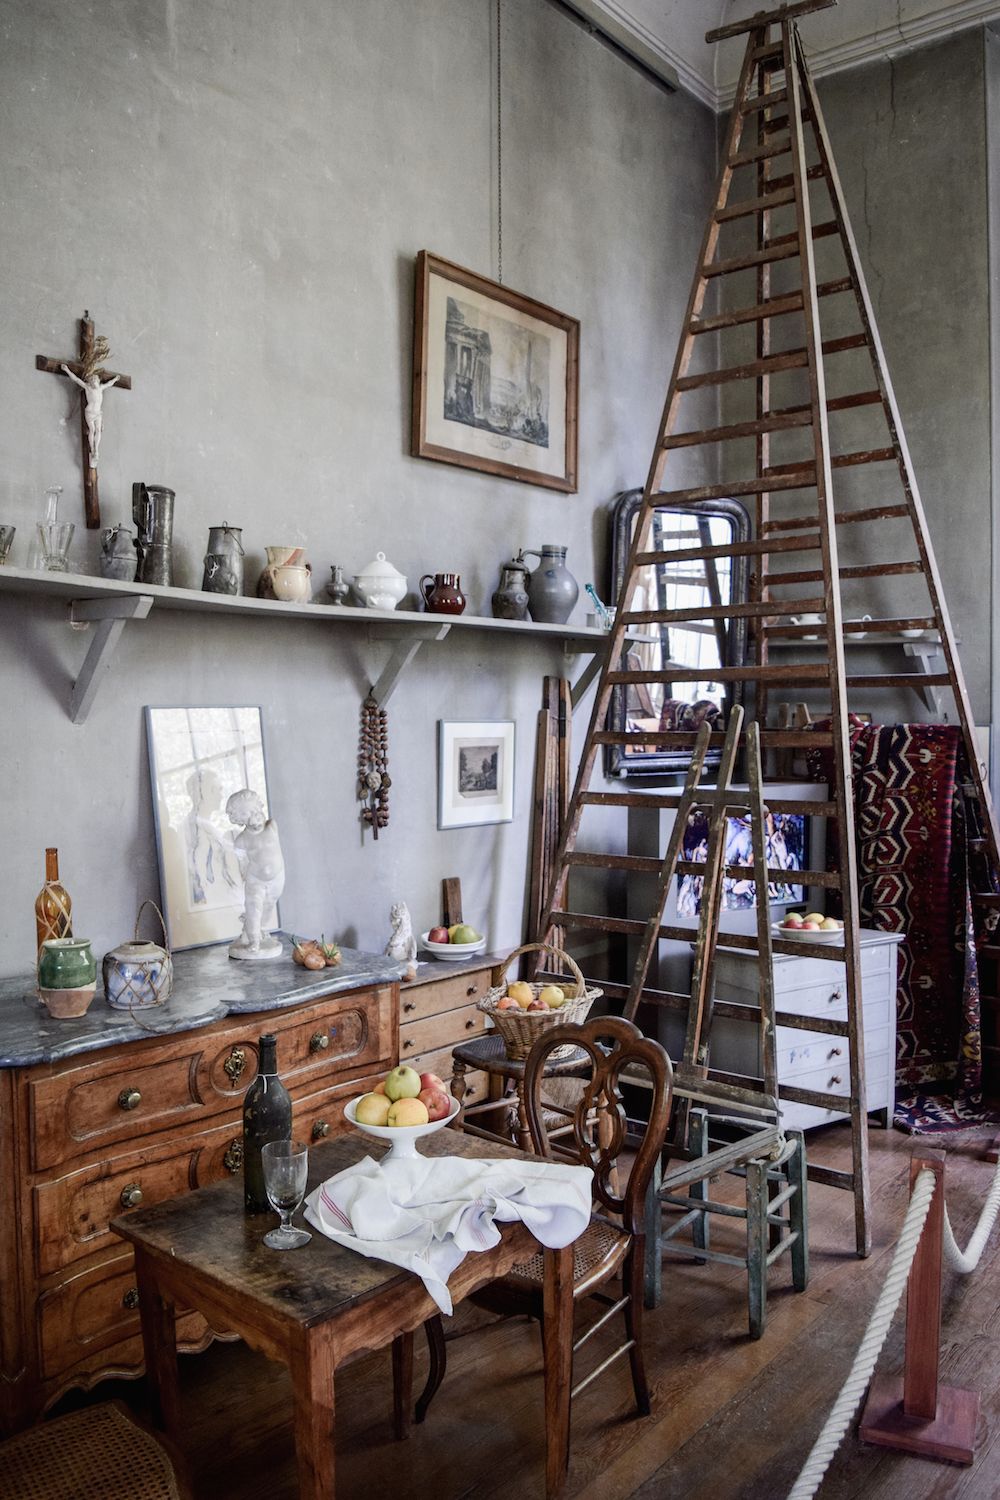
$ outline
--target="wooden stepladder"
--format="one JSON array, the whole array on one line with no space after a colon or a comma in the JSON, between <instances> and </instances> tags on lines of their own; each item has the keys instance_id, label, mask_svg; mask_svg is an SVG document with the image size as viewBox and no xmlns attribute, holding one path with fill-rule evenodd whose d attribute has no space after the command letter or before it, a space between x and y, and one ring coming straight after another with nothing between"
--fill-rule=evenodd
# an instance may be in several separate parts
<instances>
[{"instance_id":1,"label":"wooden stepladder","mask_svg":"<svg viewBox=\"0 0 1000 1500\"><path fill-rule=\"evenodd\" d=\"M772 811L825 818L836 825L840 869L801 871L795 882L838 892L844 921L843 941L810 948L785 936L773 939L773 951L838 961L846 967L846 1017L833 1019L778 1013L777 1025L846 1037L850 1068L850 1101L818 1090L780 1087L781 1098L840 1111L850 1104L852 1170L809 1169L814 1180L854 1192L857 1253L867 1255L871 1244L867 1125L861 1007L858 896L849 736L849 703L870 710L909 690L949 689L964 739L988 872L976 900L980 910L1000 906L990 872L1000 870L997 826L926 521L820 105L794 21L837 0L803 0L708 33L710 42L745 32L747 45L725 138L715 201L706 227L642 502L539 936L554 926L648 939L646 923L617 914L573 909L572 872L607 870L609 891L634 874L648 879L650 861L596 848L608 839L608 808L680 808L677 793L611 792L593 783L603 745L692 749L694 734L670 729L605 728L614 689L669 682L674 693L709 676L728 691L738 688L758 725L764 754L808 747L827 751L831 766L829 801L766 798ZM698 564L747 559L752 570L749 598L727 603L712 599L688 608L632 608L640 570L662 563ZM657 546L657 514L731 496L748 497L755 523L752 539L724 545ZM746 620L752 636L747 658L710 670L669 660L669 627L696 620L709 627ZM844 640L860 634L887 647L903 643L905 631L938 643L942 669L929 674L896 670L846 672ZM600 983L624 1003L686 1011L691 1000L650 983L651 959L662 939L690 939L690 930L660 922L647 950L644 942L631 984ZM771 728L768 722L773 693L807 703L817 728ZM672 457L703 453L712 483L672 489L667 479ZM631 634L659 632L665 660L657 669L623 662ZM869 522L879 560L840 562L840 541L863 542ZM875 579L882 617L865 619L866 589ZM753 935L726 935L726 944L762 952ZM907 591L894 609L881 602L898 585ZM715 399L718 419L705 426L705 402ZM697 400L700 420L685 426L684 412ZM768 880L786 882L787 870L767 869ZM588 833L589 810L596 809L597 836Z\"/></svg>"}]
</instances>

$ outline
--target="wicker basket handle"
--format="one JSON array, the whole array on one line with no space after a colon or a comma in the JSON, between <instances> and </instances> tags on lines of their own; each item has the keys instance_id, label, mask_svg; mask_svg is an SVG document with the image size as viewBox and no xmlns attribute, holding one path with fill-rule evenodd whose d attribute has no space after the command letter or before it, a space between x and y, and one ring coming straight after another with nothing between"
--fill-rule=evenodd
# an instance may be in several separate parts
<instances>
[{"instance_id":1,"label":"wicker basket handle","mask_svg":"<svg viewBox=\"0 0 1000 1500\"><path fill-rule=\"evenodd\" d=\"M158 905L148 897L141 904L138 910L135 924L133 942L139 942L139 929L142 913L147 906L152 907L159 919L163 935L163 945L169 957L171 951L164 917Z\"/></svg>"},{"instance_id":2,"label":"wicker basket handle","mask_svg":"<svg viewBox=\"0 0 1000 1500\"><path fill-rule=\"evenodd\" d=\"M491 974L492 983L498 986L503 982L506 972L515 959L526 953L534 951L546 951L562 959L575 978L577 987L574 999L583 997L586 992L586 985L583 974L575 960L565 951L550 944L538 943L530 943L521 946L513 951L506 960L494 967Z\"/></svg>"}]
</instances>

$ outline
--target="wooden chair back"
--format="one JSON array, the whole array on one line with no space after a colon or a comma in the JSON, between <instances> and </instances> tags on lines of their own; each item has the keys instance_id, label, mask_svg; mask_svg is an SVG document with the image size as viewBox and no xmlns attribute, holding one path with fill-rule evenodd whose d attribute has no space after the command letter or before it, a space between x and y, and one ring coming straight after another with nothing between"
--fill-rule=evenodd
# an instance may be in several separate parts
<instances>
[{"instance_id":1,"label":"wooden chair back","mask_svg":"<svg viewBox=\"0 0 1000 1500\"><path fill-rule=\"evenodd\" d=\"M528 1125L535 1153L547 1158L567 1157L593 1169L595 1198L604 1210L619 1219L631 1235L643 1233L646 1193L666 1136L672 1103L673 1073L669 1057L661 1044L643 1035L635 1024L618 1017L600 1017L579 1025L565 1025L546 1030L534 1044L525 1063L524 1094ZM541 1093L546 1062L554 1049L571 1043L589 1056L591 1072L571 1113L571 1128L555 1148L549 1137ZM649 1102L649 1114L625 1188L621 1191L616 1166L628 1134L628 1124L620 1087L625 1070L640 1071L643 1076L642 1092Z\"/></svg>"}]
</instances>

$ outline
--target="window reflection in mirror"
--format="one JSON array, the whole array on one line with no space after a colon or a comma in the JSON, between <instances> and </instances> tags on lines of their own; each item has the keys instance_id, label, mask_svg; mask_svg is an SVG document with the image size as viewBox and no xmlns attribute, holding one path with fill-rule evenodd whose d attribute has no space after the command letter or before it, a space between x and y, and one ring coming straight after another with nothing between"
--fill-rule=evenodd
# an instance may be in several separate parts
<instances>
[{"instance_id":1,"label":"window reflection in mirror","mask_svg":"<svg viewBox=\"0 0 1000 1500\"><path fill-rule=\"evenodd\" d=\"M724 716L735 694L713 676L713 669L742 662L745 648L745 620L700 619L639 624L630 633L623 665L628 670L668 672L671 665L704 671L700 680L671 683L670 679L615 688L608 724L615 730L654 732L695 726L709 703ZM747 598L747 570L745 558L676 558L673 554L732 544L750 537L749 513L738 501L719 500L656 510L645 551L668 554L668 561L642 566L628 611L709 611ZM664 744L608 746L607 775L657 775L686 766L691 753ZM617 498L612 511L612 562L615 599L619 598L643 495L634 489Z\"/></svg>"}]
</instances>

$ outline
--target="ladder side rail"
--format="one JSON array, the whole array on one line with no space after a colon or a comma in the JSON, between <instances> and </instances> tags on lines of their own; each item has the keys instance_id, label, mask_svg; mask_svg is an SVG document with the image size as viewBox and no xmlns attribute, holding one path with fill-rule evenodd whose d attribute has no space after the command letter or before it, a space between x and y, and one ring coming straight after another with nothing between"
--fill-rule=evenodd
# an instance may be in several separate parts
<instances>
[{"instance_id":1,"label":"ladder side rail","mask_svg":"<svg viewBox=\"0 0 1000 1500\"><path fill-rule=\"evenodd\" d=\"M716 215L728 199L733 172L729 162L738 146L746 119L739 106L746 95L753 69L752 58L753 46L765 36L759 28L751 32L739 78L736 97L726 133L713 208L709 215L684 316L682 337L679 342L640 511L630 549L617 606L616 619L605 648L605 653L574 789L555 860L555 871L535 940L544 941L552 925L551 911L563 904L568 881L567 852L575 847L583 807L582 796L589 787L599 750L595 736L605 723L613 689L607 680L609 672L619 663L625 644L626 628L625 616L637 582L636 559L645 549L654 507L653 499L668 452L663 445L673 426L680 394L678 383L687 370L694 347L692 324L702 306L708 284L703 267L711 259L720 230Z\"/></svg>"},{"instance_id":2,"label":"ladder side rail","mask_svg":"<svg viewBox=\"0 0 1000 1500\"><path fill-rule=\"evenodd\" d=\"M771 408L771 373L767 363L773 352L773 327L771 318L764 318L756 326L756 361L763 366L755 378L755 407L757 421L764 423ZM757 303L764 304L772 298L772 264L763 260L758 268L756 281ZM756 444L756 474L763 476L771 466L771 435L762 429ZM756 252L763 256L772 231L772 215L770 210L765 210L756 216ZM762 491L756 496L756 537L761 538L770 519L770 492ZM765 197L774 174L772 158L759 160L757 171L757 196ZM752 599L762 603L771 595L766 581L767 559L763 557L756 571ZM756 691L755 710L758 720L766 722L769 696L767 685L759 684ZM757 663L765 667L768 662L768 639L757 627L754 633ZM773 75L762 62L758 71L758 90L764 94L772 91Z\"/></svg>"},{"instance_id":3,"label":"ladder side rail","mask_svg":"<svg viewBox=\"0 0 1000 1500\"><path fill-rule=\"evenodd\" d=\"M860 1257L871 1251L871 1207L862 1016L857 869L848 710L842 628L843 624L826 392L803 121L802 83L808 72L793 23L782 22L785 75L789 93L793 146L791 155L805 307L804 329L808 358L809 397L812 407L816 478L826 610L824 625L830 671L831 725L833 739L834 787L840 847L851 1084L850 1107L853 1163L856 1249Z\"/></svg>"},{"instance_id":4,"label":"ladder side rail","mask_svg":"<svg viewBox=\"0 0 1000 1500\"><path fill-rule=\"evenodd\" d=\"M986 783L986 769L974 733L974 721L920 494L856 242L819 101L799 40L796 36L802 80L812 112L812 124L869 349L890 435L896 452L901 481L947 665L974 784L983 811L993 868L1000 868L1000 834L995 811Z\"/></svg>"},{"instance_id":5,"label":"ladder side rail","mask_svg":"<svg viewBox=\"0 0 1000 1500\"><path fill-rule=\"evenodd\" d=\"M651 961L659 940L659 932L667 899L678 862L687 818L694 804L697 786L700 779L709 745L710 733L709 724L703 723L700 727L659 875L657 890L650 918L643 936L635 963L630 988L623 1012L624 1018L634 1022Z\"/></svg>"},{"instance_id":6,"label":"ladder side rail","mask_svg":"<svg viewBox=\"0 0 1000 1500\"><path fill-rule=\"evenodd\" d=\"M752 721L747 729L747 766L751 805L751 828L756 910L757 914L760 1054L765 1093L776 1100L778 1093L777 1060L773 962L765 825L765 810L759 724Z\"/></svg>"},{"instance_id":7,"label":"ladder side rail","mask_svg":"<svg viewBox=\"0 0 1000 1500\"><path fill-rule=\"evenodd\" d=\"M729 808L725 801L717 801L713 808L709 825L709 836L702 884L700 909L691 980L691 1006L688 1013L683 1056L685 1065L703 1071L707 1066L708 1038L711 1021L711 988L724 885L725 858ZM720 762L717 785L719 792L730 788L738 754L744 714L741 705L732 708Z\"/></svg>"}]
</instances>

